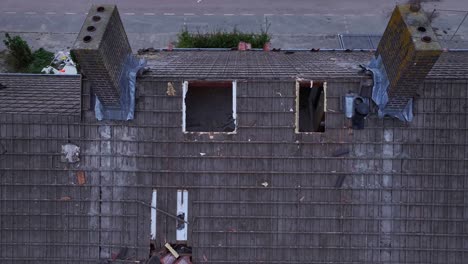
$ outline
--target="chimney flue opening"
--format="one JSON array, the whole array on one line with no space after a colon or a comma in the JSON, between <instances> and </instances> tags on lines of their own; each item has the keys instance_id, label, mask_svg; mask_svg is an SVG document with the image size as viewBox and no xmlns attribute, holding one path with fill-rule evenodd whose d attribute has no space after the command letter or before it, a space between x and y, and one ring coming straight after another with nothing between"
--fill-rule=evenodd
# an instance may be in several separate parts
<instances>
[{"instance_id":1,"label":"chimney flue opening","mask_svg":"<svg viewBox=\"0 0 468 264\"><path fill-rule=\"evenodd\" d=\"M84 42L87 43L91 41L92 39L92 37L90 36L85 36L83 39Z\"/></svg>"},{"instance_id":2,"label":"chimney flue opening","mask_svg":"<svg viewBox=\"0 0 468 264\"><path fill-rule=\"evenodd\" d=\"M422 36L422 41L428 43L430 43L432 40L432 38L428 36L424 36L423 38Z\"/></svg>"},{"instance_id":3,"label":"chimney flue opening","mask_svg":"<svg viewBox=\"0 0 468 264\"><path fill-rule=\"evenodd\" d=\"M94 16L93 15L92 20L96 22L101 20L101 17L99 16Z\"/></svg>"},{"instance_id":4,"label":"chimney flue opening","mask_svg":"<svg viewBox=\"0 0 468 264\"><path fill-rule=\"evenodd\" d=\"M97 29L93 26L88 26L87 29L87 31L92 32L96 30Z\"/></svg>"},{"instance_id":5,"label":"chimney flue opening","mask_svg":"<svg viewBox=\"0 0 468 264\"><path fill-rule=\"evenodd\" d=\"M102 6L101 6L97 8L97 12L104 12L105 8Z\"/></svg>"},{"instance_id":6,"label":"chimney flue opening","mask_svg":"<svg viewBox=\"0 0 468 264\"><path fill-rule=\"evenodd\" d=\"M421 32L426 32L426 28L422 26L421 26L416 29Z\"/></svg>"}]
</instances>

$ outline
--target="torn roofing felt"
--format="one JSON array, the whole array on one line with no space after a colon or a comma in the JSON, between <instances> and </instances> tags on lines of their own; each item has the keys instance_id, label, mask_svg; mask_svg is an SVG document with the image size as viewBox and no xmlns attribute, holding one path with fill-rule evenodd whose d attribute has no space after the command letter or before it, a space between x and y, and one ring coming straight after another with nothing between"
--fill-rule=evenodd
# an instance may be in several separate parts
<instances>
[{"instance_id":1,"label":"torn roofing felt","mask_svg":"<svg viewBox=\"0 0 468 264\"><path fill-rule=\"evenodd\" d=\"M372 58L368 66L362 65L360 66L372 73L374 83L372 91L372 100L377 104L378 108L378 115L381 119L382 117L387 116L395 117L402 121L410 122L413 118L413 99L409 100L405 108L401 109L392 109L386 108L389 100L388 91L390 84L384 65L383 65L381 56Z\"/></svg>"},{"instance_id":2,"label":"torn roofing felt","mask_svg":"<svg viewBox=\"0 0 468 264\"><path fill-rule=\"evenodd\" d=\"M146 60L138 58L132 55L128 55L125 61L121 75L119 80L120 94L120 103L118 107L107 107L103 105L96 95L95 112L96 120L132 120L134 117L135 100L136 78L137 74L146 64Z\"/></svg>"}]
</instances>

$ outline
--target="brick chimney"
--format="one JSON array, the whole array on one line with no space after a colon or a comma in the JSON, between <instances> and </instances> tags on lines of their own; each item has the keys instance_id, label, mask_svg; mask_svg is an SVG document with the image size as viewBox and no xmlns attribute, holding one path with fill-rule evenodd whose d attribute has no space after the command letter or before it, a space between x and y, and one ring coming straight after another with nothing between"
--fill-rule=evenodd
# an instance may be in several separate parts
<instances>
[{"instance_id":1,"label":"brick chimney","mask_svg":"<svg viewBox=\"0 0 468 264\"><path fill-rule=\"evenodd\" d=\"M121 93L120 84L121 75L124 69L124 63L128 56L132 53L131 48L116 6L114 5L93 5L90 9L72 50L73 57L78 63L81 71L90 81L94 92L104 106L109 107L119 106Z\"/></svg>"},{"instance_id":2,"label":"brick chimney","mask_svg":"<svg viewBox=\"0 0 468 264\"><path fill-rule=\"evenodd\" d=\"M400 5L395 8L382 38L377 48L376 57L380 55L389 81L388 94L388 102L385 108L388 112L395 111L399 111L405 108L410 100L416 95L416 91L440 56L442 49L432 29L428 18L418 3L417 4Z\"/></svg>"}]
</instances>

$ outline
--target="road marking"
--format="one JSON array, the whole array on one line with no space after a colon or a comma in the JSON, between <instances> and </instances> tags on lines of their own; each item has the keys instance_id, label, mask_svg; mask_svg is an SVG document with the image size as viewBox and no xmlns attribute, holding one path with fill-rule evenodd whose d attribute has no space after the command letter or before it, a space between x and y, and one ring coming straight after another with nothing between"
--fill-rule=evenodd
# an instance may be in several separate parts
<instances>
[{"instance_id":1,"label":"road marking","mask_svg":"<svg viewBox=\"0 0 468 264\"><path fill-rule=\"evenodd\" d=\"M247 13L241 13L242 16L252 16L255 14Z\"/></svg>"},{"instance_id":2,"label":"road marking","mask_svg":"<svg viewBox=\"0 0 468 264\"><path fill-rule=\"evenodd\" d=\"M173 13L164 13L165 16L172 16L176 14Z\"/></svg>"},{"instance_id":3,"label":"road marking","mask_svg":"<svg viewBox=\"0 0 468 264\"><path fill-rule=\"evenodd\" d=\"M208 16L212 16L215 15L210 13L206 13L202 15Z\"/></svg>"},{"instance_id":4,"label":"road marking","mask_svg":"<svg viewBox=\"0 0 468 264\"><path fill-rule=\"evenodd\" d=\"M56 12L47 12L44 14L51 15L56 14Z\"/></svg>"},{"instance_id":5,"label":"road marking","mask_svg":"<svg viewBox=\"0 0 468 264\"><path fill-rule=\"evenodd\" d=\"M75 15L76 13L69 12L65 12L66 15Z\"/></svg>"},{"instance_id":6,"label":"road marking","mask_svg":"<svg viewBox=\"0 0 468 264\"><path fill-rule=\"evenodd\" d=\"M193 16L196 14L192 13L184 13L185 16Z\"/></svg>"},{"instance_id":7,"label":"road marking","mask_svg":"<svg viewBox=\"0 0 468 264\"><path fill-rule=\"evenodd\" d=\"M287 13L285 14L281 14L284 16L293 16L294 14Z\"/></svg>"},{"instance_id":8,"label":"road marking","mask_svg":"<svg viewBox=\"0 0 468 264\"><path fill-rule=\"evenodd\" d=\"M3 13L10 14L15 14L17 13L12 11L8 11Z\"/></svg>"},{"instance_id":9,"label":"road marking","mask_svg":"<svg viewBox=\"0 0 468 264\"><path fill-rule=\"evenodd\" d=\"M345 24L344 22L345 28L345 32L348 33L349 33L349 32L348 22L346 16L344 16L344 20Z\"/></svg>"},{"instance_id":10,"label":"road marking","mask_svg":"<svg viewBox=\"0 0 468 264\"><path fill-rule=\"evenodd\" d=\"M224 16L234 16L234 14L224 14Z\"/></svg>"},{"instance_id":11,"label":"road marking","mask_svg":"<svg viewBox=\"0 0 468 264\"><path fill-rule=\"evenodd\" d=\"M304 16L315 16L315 14L304 14Z\"/></svg>"},{"instance_id":12,"label":"road marking","mask_svg":"<svg viewBox=\"0 0 468 264\"><path fill-rule=\"evenodd\" d=\"M155 13L144 13L144 15L149 16L155 15Z\"/></svg>"},{"instance_id":13,"label":"road marking","mask_svg":"<svg viewBox=\"0 0 468 264\"><path fill-rule=\"evenodd\" d=\"M135 15L135 13L123 13L126 15Z\"/></svg>"},{"instance_id":14,"label":"road marking","mask_svg":"<svg viewBox=\"0 0 468 264\"><path fill-rule=\"evenodd\" d=\"M264 16L273 16L275 14L264 14Z\"/></svg>"},{"instance_id":15,"label":"road marking","mask_svg":"<svg viewBox=\"0 0 468 264\"><path fill-rule=\"evenodd\" d=\"M24 13L29 15L32 14L36 14L36 12L26 12Z\"/></svg>"}]
</instances>

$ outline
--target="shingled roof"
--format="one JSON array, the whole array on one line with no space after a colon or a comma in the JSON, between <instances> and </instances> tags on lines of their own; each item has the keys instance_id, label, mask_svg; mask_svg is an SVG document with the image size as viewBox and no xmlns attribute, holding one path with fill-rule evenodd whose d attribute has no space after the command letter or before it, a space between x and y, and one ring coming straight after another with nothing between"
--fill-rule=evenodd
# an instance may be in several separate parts
<instances>
[{"instance_id":1,"label":"shingled roof","mask_svg":"<svg viewBox=\"0 0 468 264\"><path fill-rule=\"evenodd\" d=\"M261 78L288 79L302 77L326 77L343 78L355 76L359 69L358 65L369 61L373 54L369 52L297 52L289 51L273 52L251 51L177 51L175 52L160 52L144 56L148 60L148 64L150 71L146 74L153 77L223 78L263 79Z\"/></svg>"},{"instance_id":2,"label":"shingled roof","mask_svg":"<svg viewBox=\"0 0 468 264\"><path fill-rule=\"evenodd\" d=\"M148 61L149 70L145 76L165 78L169 77L184 78L209 79L222 78L255 79L328 78L341 78L357 77L356 73L360 70L359 65L369 63L375 52L367 51L354 51L350 52L340 51L320 51L316 52L306 51L282 51L278 52L244 51L174 51L170 52L155 52L144 56ZM459 51L455 52L444 52L428 76L429 79L465 78L468 74L468 52Z\"/></svg>"},{"instance_id":3,"label":"shingled roof","mask_svg":"<svg viewBox=\"0 0 468 264\"><path fill-rule=\"evenodd\" d=\"M42 114L79 115L81 110L81 75L49 75L27 74L0 74L0 113L17 113Z\"/></svg>"}]
</instances>

